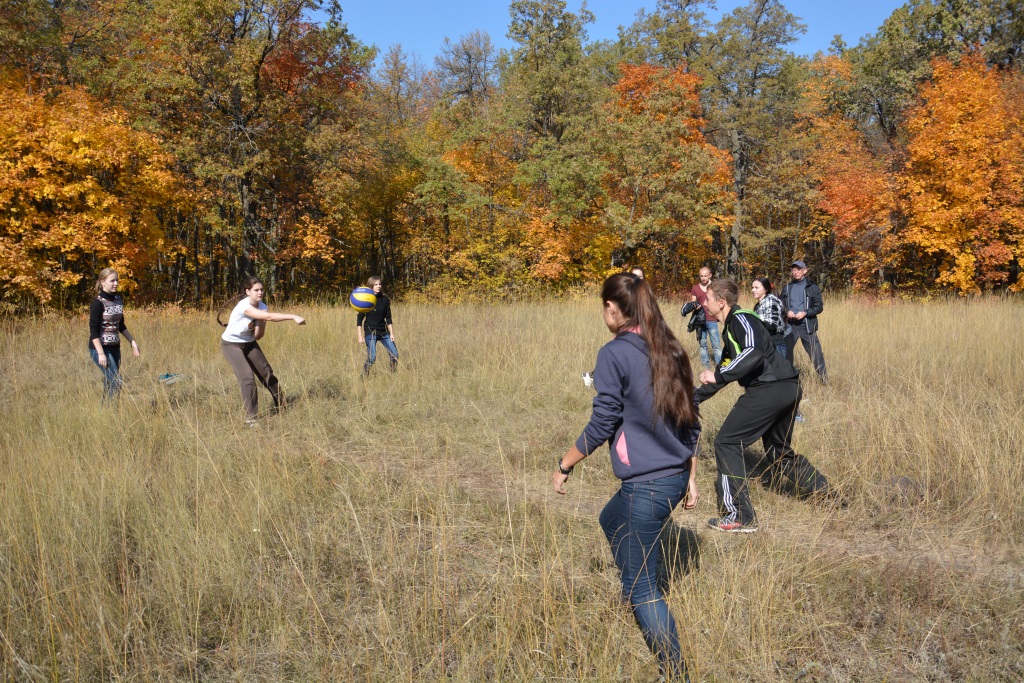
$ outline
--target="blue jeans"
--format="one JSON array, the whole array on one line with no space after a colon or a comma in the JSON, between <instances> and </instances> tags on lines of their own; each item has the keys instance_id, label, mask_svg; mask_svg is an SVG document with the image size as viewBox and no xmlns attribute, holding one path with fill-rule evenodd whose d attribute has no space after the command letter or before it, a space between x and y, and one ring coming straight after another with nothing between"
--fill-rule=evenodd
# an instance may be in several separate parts
<instances>
[{"instance_id":1,"label":"blue jeans","mask_svg":"<svg viewBox=\"0 0 1024 683\"><path fill-rule=\"evenodd\" d=\"M397 371L398 350L390 334L386 333L381 335L374 333L367 333L365 336L365 342L367 346L367 359L364 364L363 374L368 374L376 359L376 345L378 341L384 346L389 355L390 365L391 372Z\"/></svg>"},{"instance_id":2,"label":"blue jeans","mask_svg":"<svg viewBox=\"0 0 1024 683\"><path fill-rule=\"evenodd\" d=\"M698 342L700 349L700 355L703 365L708 368L716 367L721 360L722 352L722 345L717 322L707 322L704 327L697 327L697 334ZM715 361L713 366L709 362L709 351L708 346L709 340L712 347Z\"/></svg>"},{"instance_id":3,"label":"blue jeans","mask_svg":"<svg viewBox=\"0 0 1024 683\"><path fill-rule=\"evenodd\" d=\"M107 361L106 369L99 364L99 355L94 347L90 349L90 355L94 363L103 373L104 386L103 401L116 398L121 388L122 382L119 372L121 360L120 348L103 348Z\"/></svg>"},{"instance_id":4,"label":"blue jeans","mask_svg":"<svg viewBox=\"0 0 1024 683\"><path fill-rule=\"evenodd\" d=\"M600 516L600 523L610 545L615 562L620 572L623 599L628 602L648 646L659 659L663 673L684 680L686 669L680 647L676 625L658 585L658 577L661 570L661 535L672 510L681 500L687 487L688 474L678 474L646 482L623 482L620 489L605 506Z\"/></svg>"}]
</instances>

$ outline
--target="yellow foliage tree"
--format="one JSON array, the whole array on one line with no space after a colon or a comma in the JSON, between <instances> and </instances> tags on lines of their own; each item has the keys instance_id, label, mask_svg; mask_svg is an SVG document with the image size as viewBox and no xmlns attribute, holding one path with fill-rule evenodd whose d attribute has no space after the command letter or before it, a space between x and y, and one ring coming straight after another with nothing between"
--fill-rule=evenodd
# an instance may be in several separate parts
<instances>
[{"instance_id":1,"label":"yellow foliage tree","mask_svg":"<svg viewBox=\"0 0 1024 683\"><path fill-rule=\"evenodd\" d=\"M921 88L919 104L909 112L907 125L910 141L907 147L908 163L901 178L908 205L908 222L905 238L937 259L938 283L950 286L963 294L979 291L982 287L1006 285L1014 263L1024 263L1024 203L1020 194L1024 175L1024 117L1019 90L1009 76L987 66L979 54L967 54L957 66L945 59L933 60L933 80ZM1024 289L1024 274L1010 285L1015 292Z\"/></svg>"},{"instance_id":2,"label":"yellow foliage tree","mask_svg":"<svg viewBox=\"0 0 1024 683\"><path fill-rule=\"evenodd\" d=\"M65 91L50 103L41 95L31 95L9 82L0 85L4 106L0 111L0 297L9 306L47 304L58 294L74 288L101 268L111 266L119 269L129 289L133 278L170 248L162 227L185 198L172 168L172 160L154 136L131 129L120 112L102 107L81 88Z\"/></svg>"}]
</instances>

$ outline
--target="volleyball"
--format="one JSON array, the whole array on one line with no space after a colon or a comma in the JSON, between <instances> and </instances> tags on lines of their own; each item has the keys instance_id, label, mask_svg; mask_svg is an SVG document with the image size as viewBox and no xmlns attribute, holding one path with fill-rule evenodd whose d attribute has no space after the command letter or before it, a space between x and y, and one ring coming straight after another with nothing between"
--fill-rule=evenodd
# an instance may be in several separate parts
<instances>
[{"instance_id":1,"label":"volleyball","mask_svg":"<svg viewBox=\"0 0 1024 683\"><path fill-rule=\"evenodd\" d=\"M365 287L358 287L350 294L349 301L352 308L361 313L366 313L372 310L376 303L376 297L372 289Z\"/></svg>"}]
</instances>

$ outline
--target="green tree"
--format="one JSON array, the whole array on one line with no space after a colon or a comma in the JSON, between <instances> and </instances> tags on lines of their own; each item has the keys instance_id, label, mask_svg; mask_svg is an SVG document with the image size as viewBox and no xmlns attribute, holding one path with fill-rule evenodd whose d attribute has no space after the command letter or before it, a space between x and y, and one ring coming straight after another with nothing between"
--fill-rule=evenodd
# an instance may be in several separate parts
<instances>
[{"instance_id":1,"label":"green tree","mask_svg":"<svg viewBox=\"0 0 1024 683\"><path fill-rule=\"evenodd\" d=\"M751 172L756 166L758 156L780 128L790 124L799 91L801 68L787 48L806 28L777 0L752 0L748 5L738 8L722 18L709 38L708 48L694 68L705 80L704 99L709 123L718 144L732 154L735 203L727 250L727 268L729 273L739 275L742 261L742 239L748 221L745 213Z\"/></svg>"}]
</instances>

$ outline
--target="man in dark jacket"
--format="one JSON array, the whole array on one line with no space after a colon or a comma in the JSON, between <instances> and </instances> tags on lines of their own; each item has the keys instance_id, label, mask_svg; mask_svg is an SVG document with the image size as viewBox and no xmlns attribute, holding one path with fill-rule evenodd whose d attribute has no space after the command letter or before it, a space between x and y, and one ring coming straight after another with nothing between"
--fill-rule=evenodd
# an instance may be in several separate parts
<instances>
[{"instance_id":1,"label":"man in dark jacket","mask_svg":"<svg viewBox=\"0 0 1024 683\"><path fill-rule=\"evenodd\" d=\"M737 304L740 287L731 279L717 279L709 285L707 305L718 318L725 319L722 360L716 369L702 371L700 378L701 386L694 392L695 400L702 402L734 380L747 390L738 400L721 426L714 443L718 476L716 482L720 517L709 520L709 525L722 531L748 533L756 531L756 516L749 497L743 449L760 438L772 473L783 475L793 483L798 495L825 494L829 489L827 479L815 469L807 459L795 453L791 446L793 424L801 396L797 370L776 349L769 332L753 312L740 309Z\"/></svg>"},{"instance_id":2,"label":"man in dark jacket","mask_svg":"<svg viewBox=\"0 0 1024 683\"><path fill-rule=\"evenodd\" d=\"M809 356L818 375L822 382L827 384L827 373L822 349L817 336L818 324L817 317L823 310L823 303L820 290L816 284L806 279L808 270L804 260L796 260L791 265L792 281L784 287L781 298L788 322Z\"/></svg>"}]
</instances>

